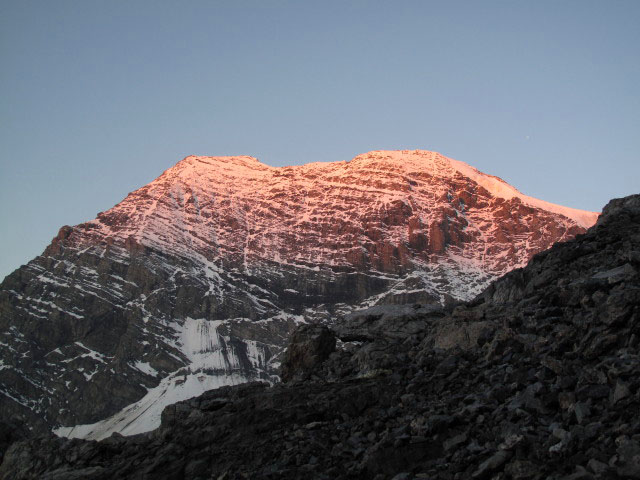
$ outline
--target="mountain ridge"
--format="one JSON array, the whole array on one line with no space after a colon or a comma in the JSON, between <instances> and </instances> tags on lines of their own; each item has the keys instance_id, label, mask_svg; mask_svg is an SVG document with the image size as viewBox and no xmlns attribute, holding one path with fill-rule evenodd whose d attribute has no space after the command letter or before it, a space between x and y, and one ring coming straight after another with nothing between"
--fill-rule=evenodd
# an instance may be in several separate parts
<instances>
[{"instance_id":1,"label":"mountain ridge","mask_svg":"<svg viewBox=\"0 0 640 480\"><path fill-rule=\"evenodd\" d=\"M333 322L354 310L378 304L440 304L473 298L493 279L524 264L536 253L586 230L572 218L524 203L520 197L501 198L452 166L454 161L430 151L378 152L359 155L350 162L316 163L298 167L269 167L250 157L188 157L89 222L62 229L43 254L8 276L0 288L0 310L2 406L12 415L23 416L40 429L90 425L106 420L138 418L144 409L150 416L135 427L144 430L156 425L166 401L188 398L211 387L251 380L275 381L283 350L290 332L301 322ZM468 166L469 174L484 181L491 178ZM514 194L500 183L502 196Z\"/></svg>"},{"instance_id":2,"label":"mountain ridge","mask_svg":"<svg viewBox=\"0 0 640 480\"><path fill-rule=\"evenodd\" d=\"M599 213L559 205L537 199L524 194L510 185L500 177L484 173L464 162L446 157L438 152L426 150L374 150L356 155L353 159L331 162L314 162L276 167L263 163L256 157L245 155L215 156L188 155L175 166L193 159L203 163L207 160L213 160L212 166L219 162L230 162L234 164L234 160L244 160L244 166L251 167L257 167L261 170L269 169L282 170L294 169L303 170L308 167L317 166L327 167L333 165L349 165L360 161L369 162L384 159L391 161L398 159L398 154L402 155L402 160L406 160L406 156L412 154L417 155L433 165L434 160L444 160L460 173L476 180L481 179L480 183L493 194L508 199L518 196L522 200L523 196L533 206L544 206L548 209L553 207L556 213L566 214L570 218L587 228L595 223L595 219Z\"/></svg>"},{"instance_id":3,"label":"mountain ridge","mask_svg":"<svg viewBox=\"0 0 640 480\"><path fill-rule=\"evenodd\" d=\"M592 212L575 208L567 207L537 199L524 194L500 177L484 173L464 162L447 157L436 151L422 150L374 150L356 155L353 159L333 162L314 162L278 167L274 167L262 162L256 157L243 155L221 156L212 156L190 155L185 157L182 161L192 158L202 161L207 158L216 161L224 161L236 159L249 159L249 166L256 165L265 166L271 169L303 169L308 166L323 166L349 164L360 161L369 162L377 160L387 160L392 162L402 155L401 160L406 160L406 156L412 154L420 157L428 165L436 160L443 160L451 165L456 171L477 181L493 194L509 200L515 196L526 199L532 206L537 205L554 208L556 213L566 212L567 216L578 222L584 227L588 227L593 224L600 212Z\"/></svg>"}]
</instances>

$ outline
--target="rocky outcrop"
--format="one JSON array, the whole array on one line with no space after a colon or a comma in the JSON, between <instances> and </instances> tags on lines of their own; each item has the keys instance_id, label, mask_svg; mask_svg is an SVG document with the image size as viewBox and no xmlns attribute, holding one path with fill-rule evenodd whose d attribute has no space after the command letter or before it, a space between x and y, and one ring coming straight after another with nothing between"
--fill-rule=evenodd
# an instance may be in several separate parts
<instances>
[{"instance_id":1,"label":"rocky outcrop","mask_svg":"<svg viewBox=\"0 0 640 480\"><path fill-rule=\"evenodd\" d=\"M216 390L164 409L161 427L154 432L130 438L115 435L101 443L45 437L11 445L0 470L8 479L53 478L265 479L272 478L364 479L475 478L578 480L589 479L639 478L640 412L640 271L640 195L614 201L605 209L601 221L587 233L536 256L527 267L504 276L471 302L448 307L388 306L354 314L332 331L338 346L323 362L310 361L295 353L304 343L321 352L329 331L302 328L288 356L288 378L300 373L308 379L270 386L256 383Z\"/></svg>"},{"instance_id":2,"label":"rocky outcrop","mask_svg":"<svg viewBox=\"0 0 640 480\"><path fill-rule=\"evenodd\" d=\"M275 381L289 333L301 322L329 322L355 309L380 304L443 304L474 297L490 280L528 262L532 255L558 241L570 239L595 221L597 214L564 208L527 197L498 179L433 152L405 151L401 152L372 152L344 162L273 168L250 157L188 157L90 222L63 228L44 253L7 277L0 287L0 407L6 418L23 421L40 432L56 426L60 434L99 438L116 431L131 435L157 427L163 407L171 401L189 398L211 388L247 381Z\"/></svg>"},{"instance_id":3,"label":"rocky outcrop","mask_svg":"<svg viewBox=\"0 0 640 480\"><path fill-rule=\"evenodd\" d=\"M324 362L335 349L336 343L335 337L327 327L323 325L312 324L299 327L292 335L289 344L285 353L280 376L283 381L306 380L315 369Z\"/></svg>"}]
</instances>

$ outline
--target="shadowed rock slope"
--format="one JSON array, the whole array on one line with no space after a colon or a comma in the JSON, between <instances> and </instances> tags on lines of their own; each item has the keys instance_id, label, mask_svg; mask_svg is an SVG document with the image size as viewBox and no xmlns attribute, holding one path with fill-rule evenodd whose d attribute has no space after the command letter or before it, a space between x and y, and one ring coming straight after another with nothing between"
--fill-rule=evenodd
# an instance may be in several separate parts
<instances>
[{"instance_id":1,"label":"shadowed rock slope","mask_svg":"<svg viewBox=\"0 0 640 480\"><path fill-rule=\"evenodd\" d=\"M535 256L527 267L508 273L471 302L447 308L432 306L379 306L351 315L332 329L310 324L298 328L282 363L286 383L271 387L257 383L219 389L165 408L159 430L133 437L113 436L101 443L45 437L13 443L6 453L0 471L3 478L28 479L144 479L277 479L286 478L351 479L579 479L640 478L640 275L640 195L610 201L596 225L585 234Z\"/></svg>"}]
</instances>

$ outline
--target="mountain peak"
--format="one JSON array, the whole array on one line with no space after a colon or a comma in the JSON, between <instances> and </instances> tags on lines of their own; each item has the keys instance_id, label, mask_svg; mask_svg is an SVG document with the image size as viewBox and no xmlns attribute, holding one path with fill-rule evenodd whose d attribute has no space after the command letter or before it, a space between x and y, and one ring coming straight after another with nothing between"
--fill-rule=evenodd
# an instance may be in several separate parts
<instances>
[{"instance_id":1,"label":"mountain peak","mask_svg":"<svg viewBox=\"0 0 640 480\"><path fill-rule=\"evenodd\" d=\"M167 170L149 185L166 184L166 182L175 182L176 180L185 185L195 185L204 182L219 182L223 177L234 178L252 177L258 172L263 172L275 168L264 164L254 157L241 155L233 156L202 156L190 155L181 160L175 165Z\"/></svg>"},{"instance_id":2,"label":"mountain peak","mask_svg":"<svg viewBox=\"0 0 640 480\"><path fill-rule=\"evenodd\" d=\"M205 168L226 166L230 167L244 168L269 167L262 163L255 157L243 155L225 156L203 156L189 155L175 165L179 165L192 167L198 169Z\"/></svg>"},{"instance_id":3,"label":"mountain peak","mask_svg":"<svg viewBox=\"0 0 640 480\"><path fill-rule=\"evenodd\" d=\"M494 278L526 263L536 253L585 231L582 226L595 221L595 213L576 211L525 196L501 180L433 151L402 150L365 152L349 162L317 163L286 167L270 167L249 156L189 156L90 222L62 229L46 251L6 279L0 292L0 325L6 347L0 350L0 383L15 386L9 397L0 396L0 410L28 417L41 427L67 425L59 434L104 437L115 431L128 434L144 432L157 426L164 405L218 386L258 379L273 380L287 336L295 324L306 321L333 321L357 308L386 304L446 303L475 297Z\"/></svg>"},{"instance_id":4,"label":"mountain peak","mask_svg":"<svg viewBox=\"0 0 640 480\"><path fill-rule=\"evenodd\" d=\"M358 155L349 162L320 162L288 167L271 167L250 156L188 156L148 185L140 189L92 223L92 232L108 237L135 238L141 245L191 258L195 252L209 258L213 243L217 252L226 251L235 258L240 254L244 266L259 259L299 265L306 264L379 269L383 271L403 271L417 256L428 262L431 255L461 255L477 267L500 274L512 265L513 255L506 252L514 247L501 237L490 246L494 251L505 250L504 256L487 254L484 247L474 253L476 239L488 243L487 231L494 231L497 223L509 222L514 233L522 229L521 224L553 222L555 240L574 235L574 227L586 228L595 223L598 214L564 207L527 196L497 177L485 174L465 163L427 150L379 150ZM525 249L516 264L521 265L534 253L547 246L548 239L537 233L535 243L520 245L515 237L516 247ZM389 243L389 251L379 251L376 242Z\"/></svg>"},{"instance_id":5,"label":"mountain peak","mask_svg":"<svg viewBox=\"0 0 640 480\"><path fill-rule=\"evenodd\" d=\"M410 166L418 166L428 169L440 166L441 168L446 166L449 160L448 158L435 151L421 150L375 150L363 153L355 156L350 163L367 162L377 162Z\"/></svg>"},{"instance_id":6,"label":"mountain peak","mask_svg":"<svg viewBox=\"0 0 640 480\"><path fill-rule=\"evenodd\" d=\"M538 199L524 194L499 177L484 173L464 162L447 157L435 151L417 150L375 150L357 155L349 162L318 162L286 167L272 167L261 162L255 157L243 155L229 156L188 156L164 173L172 176L176 173L186 183L198 183L203 179L218 182L222 176L231 179L243 179L258 178L269 172L276 176L285 170L290 173L299 173L302 178L314 170L334 171L334 174L342 175L344 167L353 172L362 169L367 171L362 175L368 175L372 171L394 171L406 174L428 174L444 179L450 179L460 175L465 177L484 189L493 197L506 200L519 199L523 204L565 216L584 229L596 223L599 213L566 207Z\"/></svg>"},{"instance_id":7,"label":"mountain peak","mask_svg":"<svg viewBox=\"0 0 640 480\"><path fill-rule=\"evenodd\" d=\"M464 162L449 158L437 152L425 150L379 150L358 155L351 161L383 161L400 165L407 169L413 169L417 168L442 177L449 178L459 174L471 180L489 192L492 196L506 200L517 198L523 203L532 207L553 212L569 218L583 228L588 228L596 222L599 213L566 207L538 199L524 194L501 178L496 176L484 173Z\"/></svg>"}]
</instances>

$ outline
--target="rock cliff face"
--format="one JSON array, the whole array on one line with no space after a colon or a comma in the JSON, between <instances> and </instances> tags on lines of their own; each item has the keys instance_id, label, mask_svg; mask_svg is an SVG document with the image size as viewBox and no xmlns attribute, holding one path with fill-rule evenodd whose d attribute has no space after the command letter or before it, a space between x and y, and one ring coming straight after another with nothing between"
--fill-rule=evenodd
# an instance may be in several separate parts
<instances>
[{"instance_id":1,"label":"rock cliff face","mask_svg":"<svg viewBox=\"0 0 640 480\"><path fill-rule=\"evenodd\" d=\"M14 443L7 452L0 473L12 479L107 479L111 478L204 479L422 479L552 479L557 480L640 479L640 379L637 374L640 364L640 194L610 202L597 224L585 234L535 256L527 268L515 270L492 284L472 302L445 307L381 305L352 314L335 326L305 325L297 329L282 362L288 383L269 386L257 383L218 389L164 409L159 430L129 438L115 435L100 443L49 437Z\"/></svg>"},{"instance_id":2,"label":"rock cliff face","mask_svg":"<svg viewBox=\"0 0 640 480\"><path fill-rule=\"evenodd\" d=\"M43 254L8 276L0 287L0 408L15 421L25 421L38 431L60 426L59 434L99 439L115 431L130 435L157 427L164 406L216 387L256 380L274 381L289 334L298 323L330 321L357 308L381 304L439 304L472 298L494 279L512 269L523 266L536 253L559 241L570 239L594 223L598 214L560 207L521 194L501 180L431 151L371 152L347 162L309 164L297 167L271 168L250 157L188 157L93 221L62 229Z\"/></svg>"}]
</instances>

